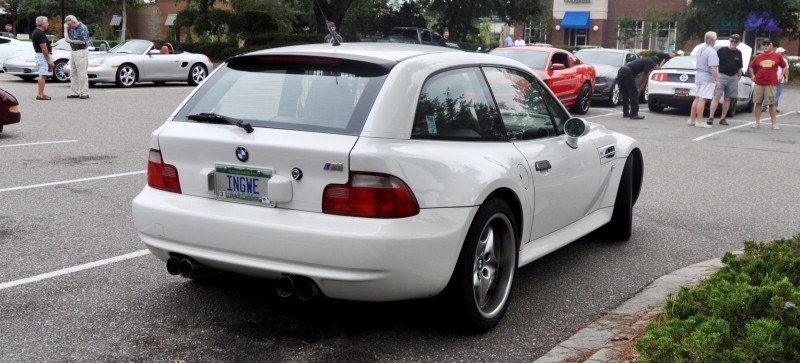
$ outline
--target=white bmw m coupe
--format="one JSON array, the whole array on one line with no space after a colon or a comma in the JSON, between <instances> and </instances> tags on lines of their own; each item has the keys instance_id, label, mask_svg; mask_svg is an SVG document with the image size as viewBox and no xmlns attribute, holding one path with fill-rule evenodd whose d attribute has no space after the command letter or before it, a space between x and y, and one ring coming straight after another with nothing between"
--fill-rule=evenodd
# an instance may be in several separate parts
<instances>
[{"instance_id":1,"label":"white bmw m coupe","mask_svg":"<svg viewBox=\"0 0 800 363\"><path fill-rule=\"evenodd\" d=\"M628 240L632 232L632 210L642 186L643 156L634 139L572 116L530 68L509 58L422 45L375 43L347 43L339 45L319 44L270 49L233 57L215 70L151 136L147 186L133 201L133 218L140 237L171 274L197 279L222 270L276 280L277 293L284 297L322 297L366 301L383 301L426 298L441 294L450 300L466 330L485 331L498 324L508 307L516 269L598 229L607 239Z\"/></svg>"}]
</instances>

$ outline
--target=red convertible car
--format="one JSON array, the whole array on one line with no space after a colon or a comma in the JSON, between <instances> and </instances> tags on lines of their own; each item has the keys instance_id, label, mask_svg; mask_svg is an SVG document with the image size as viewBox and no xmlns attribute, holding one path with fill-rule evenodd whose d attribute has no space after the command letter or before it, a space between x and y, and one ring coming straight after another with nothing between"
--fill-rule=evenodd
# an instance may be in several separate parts
<instances>
[{"instance_id":1,"label":"red convertible car","mask_svg":"<svg viewBox=\"0 0 800 363\"><path fill-rule=\"evenodd\" d=\"M19 103L17 99L7 91L0 89L0 132L2 132L4 124L6 125L20 122L20 114L18 108Z\"/></svg>"},{"instance_id":2,"label":"red convertible car","mask_svg":"<svg viewBox=\"0 0 800 363\"><path fill-rule=\"evenodd\" d=\"M514 59L526 65L536 71L540 78L546 82L548 86L564 105L576 114L584 114L588 112L594 87L595 77L596 72L593 66L584 63L567 51L558 48L534 46L515 46L511 47L502 47L494 49L490 53Z\"/></svg>"}]
</instances>

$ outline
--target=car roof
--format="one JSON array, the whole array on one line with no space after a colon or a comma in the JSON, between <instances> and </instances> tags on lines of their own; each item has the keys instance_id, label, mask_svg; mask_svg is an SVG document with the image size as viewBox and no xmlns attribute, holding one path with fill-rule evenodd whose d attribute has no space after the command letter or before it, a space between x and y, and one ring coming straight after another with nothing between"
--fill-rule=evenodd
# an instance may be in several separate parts
<instances>
[{"instance_id":1,"label":"car roof","mask_svg":"<svg viewBox=\"0 0 800 363\"><path fill-rule=\"evenodd\" d=\"M525 46L517 46L499 47L492 50L509 50L532 51L537 51L550 53L555 52L559 52L557 51L568 53L570 53L562 49L553 47L545 46L532 46L529 45Z\"/></svg>"},{"instance_id":2,"label":"car roof","mask_svg":"<svg viewBox=\"0 0 800 363\"><path fill-rule=\"evenodd\" d=\"M272 55L286 54L333 57L367 61L378 64L387 63L396 63L409 58L429 54L455 52L466 53L454 48L426 45L398 43L389 43L355 42L353 43L342 43L336 47L329 43L310 44L267 49L244 54L243 56Z\"/></svg>"},{"instance_id":3,"label":"car roof","mask_svg":"<svg viewBox=\"0 0 800 363\"><path fill-rule=\"evenodd\" d=\"M575 52L597 52L616 53L624 54L631 53L635 53L630 50L625 50L610 48L587 48L583 49L580 49Z\"/></svg>"}]
</instances>

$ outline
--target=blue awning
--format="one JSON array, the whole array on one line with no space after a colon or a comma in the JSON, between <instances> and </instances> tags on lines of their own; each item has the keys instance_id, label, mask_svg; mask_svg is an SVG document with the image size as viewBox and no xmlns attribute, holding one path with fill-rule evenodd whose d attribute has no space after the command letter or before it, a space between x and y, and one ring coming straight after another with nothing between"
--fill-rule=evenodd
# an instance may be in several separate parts
<instances>
[{"instance_id":1,"label":"blue awning","mask_svg":"<svg viewBox=\"0 0 800 363\"><path fill-rule=\"evenodd\" d=\"M590 11L568 11L564 13L564 17L561 23L561 27L565 29L588 29L590 22Z\"/></svg>"},{"instance_id":2,"label":"blue awning","mask_svg":"<svg viewBox=\"0 0 800 363\"><path fill-rule=\"evenodd\" d=\"M780 29L775 22L767 12L760 14L750 13L745 24L745 30L758 30L775 31L779 31Z\"/></svg>"}]
</instances>

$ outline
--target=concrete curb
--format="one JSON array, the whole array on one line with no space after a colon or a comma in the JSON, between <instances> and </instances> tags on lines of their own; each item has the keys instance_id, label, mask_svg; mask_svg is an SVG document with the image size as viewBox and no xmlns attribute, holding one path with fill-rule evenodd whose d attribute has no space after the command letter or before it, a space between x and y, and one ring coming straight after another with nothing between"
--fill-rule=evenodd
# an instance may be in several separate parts
<instances>
[{"instance_id":1,"label":"concrete curb","mask_svg":"<svg viewBox=\"0 0 800 363\"><path fill-rule=\"evenodd\" d=\"M667 296L678 292L682 286L692 286L701 282L719 269L724 266L720 258L716 258L685 267L657 279L636 295L615 309L576 333L572 337L556 346L543 356L536 360L535 363L578 362L614 362L616 357L623 347L634 344L635 333L642 328L659 312L662 305Z\"/></svg>"}]
</instances>

